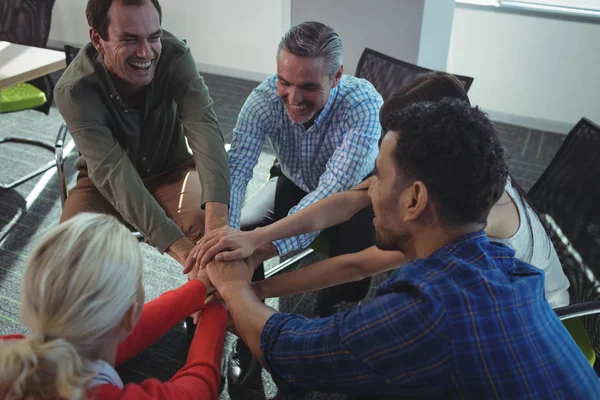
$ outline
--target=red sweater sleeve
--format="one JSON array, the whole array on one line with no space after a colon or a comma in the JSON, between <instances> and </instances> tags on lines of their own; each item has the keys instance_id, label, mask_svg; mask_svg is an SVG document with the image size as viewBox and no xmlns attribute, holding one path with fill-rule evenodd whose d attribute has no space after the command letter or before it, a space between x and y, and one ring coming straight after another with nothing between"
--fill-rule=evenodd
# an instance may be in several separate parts
<instances>
[{"instance_id":1,"label":"red sweater sleeve","mask_svg":"<svg viewBox=\"0 0 600 400\"><path fill-rule=\"evenodd\" d=\"M224 341L224 335L226 327L227 312L223 306L214 304L206 307L203 312L201 320L197 327L196 332L191 344L186 363L169 382L161 382L155 379L148 379L139 384L127 384L123 390L111 385L102 385L97 387L89 392L90 396L103 399L112 400L120 399L125 400L165 400L170 399L193 400L216 400L218 395L218 385L220 378L220 363Z\"/></svg>"},{"instance_id":2,"label":"red sweater sleeve","mask_svg":"<svg viewBox=\"0 0 600 400\"><path fill-rule=\"evenodd\" d=\"M184 285L177 289L166 292L154 300L144 304L139 321L131 334L119 345L115 362L117 366L127 361L152 344L187 316L203 308L206 295L205 285L200 280L191 280Z\"/></svg>"}]
</instances>

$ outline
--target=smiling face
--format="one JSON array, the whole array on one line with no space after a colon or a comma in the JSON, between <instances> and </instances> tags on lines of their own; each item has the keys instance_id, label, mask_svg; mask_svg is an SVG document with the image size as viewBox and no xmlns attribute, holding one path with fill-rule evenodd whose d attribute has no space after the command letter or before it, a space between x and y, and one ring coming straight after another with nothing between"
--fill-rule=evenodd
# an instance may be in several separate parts
<instances>
[{"instance_id":1,"label":"smiling face","mask_svg":"<svg viewBox=\"0 0 600 400\"><path fill-rule=\"evenodd\" d=\"M401 217L397 199L398 193L395 186L397 177L396 168L393 161L393 150L396 144L396 134L392 133L388 133L383 138L381 145L379 154L376 161L376 173L371 184L370 184L368 193L371 199L375 216L373 222L376 233L376 243L377 247L383 250L401 250L397 243L399 224Z\"/></svg>"},{"instance_id":2,"label":"smiling face","mask_svg":"<svg viewBox=\"0 0 600 400\"><path fill-rule=\"evenodd\" d=\"M324 108L328 101L331 89L337 85L342 75L342 66L332 78L328 73L326 59L322 57L312 58L298 56L282 49L278 59L277 66L278 82L277 86L278 94L285 106L290 119L296 123L303 124L313 120L319 112Z\"/></svg>"},{"instance_id":3,"label":"smiling face","mask_svg":"<svg viewBox=\"0 0 600 400\"><path fill-rule=\"evenodd\" d=\"M116 80L117 85L127 92L134 93L139 91L152 81L162 49L160 20L158 12L152 3L147 1L140 5L132 5L126 6L115 0L110 7L109 14L108 36L105 41L95 30L90 29L90 37L97 51L103 55L106 67Z\"/></svg>"},{"instance_id":4,"label":"smiling face","mask_svg":"<svg viewBox=\"0 0 600 400\"><path fill-rule=\"evenodd\" d=\"M373 221L376 233L376 246L382 250L401 251L406 253L411 249L415 230L420 229L418 225L428 201L427 189L421 181L408 178L398 166L396 160L396 149L400 132L388 131L382 140L379 154L376 163L376 174L369 188L369 195L371 199L375 216Z\"/></svg>"}]
</instances>

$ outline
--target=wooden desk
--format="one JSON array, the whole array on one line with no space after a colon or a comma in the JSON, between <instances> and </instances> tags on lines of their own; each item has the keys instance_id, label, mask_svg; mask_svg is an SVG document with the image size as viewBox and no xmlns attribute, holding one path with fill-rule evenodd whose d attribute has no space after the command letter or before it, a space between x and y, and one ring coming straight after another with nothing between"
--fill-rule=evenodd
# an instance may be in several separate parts
<instances>
[{"instance_id":1,"label":"wooden desk","mask_svg":"<svg viewBox=\"0 0 600 400\"><path fill-rule=\"evenodd\" d=\"M21 45L0 41L0 90L7 88L16 84L25 82L65 68L66 65L64 52Z\"/></svg>"}]
</instances>

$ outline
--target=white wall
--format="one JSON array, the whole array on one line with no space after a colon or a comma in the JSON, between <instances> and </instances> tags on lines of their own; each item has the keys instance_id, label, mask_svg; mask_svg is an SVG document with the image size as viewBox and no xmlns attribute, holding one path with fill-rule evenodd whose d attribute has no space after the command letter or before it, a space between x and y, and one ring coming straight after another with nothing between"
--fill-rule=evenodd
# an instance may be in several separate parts
<instances>
[{"instance_id":1,"label":"white wall","mask_svg":"<svg viewBox=\"0 0 600 400\"><path fill-rule=\"evenodd\" d=\"M445 71L447 66L447 62L449 51L450 40L454 16L455 0L425 0L420 36L419 49L417 64L420 66L436 70Z\"/></svg>"},{"instance_id":2,"label":"white wall","mask_svg":"<svg viewBox=\"0 0 600 400\"><path fill-rule=\"evenodd\" d=\"M448 61L448 71L475 77L469 94L474 103L489 111L492 118L536 128L544 128L565 133L584 115L600 124L600 23L587 23L548 17L524 15L475 9L456 8Z\"/></svg>"},{"instance_id":3,"label":"white wall","mask_svg":"<svg viewBox=\"0 0 600 400\"><path fill-rule=\"evenodd\" d=\"M276 48L282 35L290 26L290 0L161 0L163 15L163 28L172 32L178 36L186 39L202 71L251 79L260 80L275 72ZM66 43L80 45L88 42L88 28L85 16L85 6L87 2L83 0L57 0L54 8L49 45L59 45Z\"/></svg>"},{"instance_id":4,"label":"white wall","mask_svg":"<svg viewBox=\"0 0 600 400\"><path fill-rule=\"evenodd\" d=\"M88 27L87 21L85 15L85 10L87 1L79 0L56 0L53 10L51 27L49 35L49 46L55 44L70 44L79 46L85 43L89 42Z\"/></svg>"},{"instance_id":5,"label":"white wall","mask_svg":"<svg viewBox=\"0 0 600 400\"><path fill-rule=\"evenodd\" d=\"M344 46L344 72L348 74L354 74L360 56L365 46L411 63L416 63L418 59L424 0L292 0L291 7L291 26L296 25L305 21L314 20L325 23L335 29L340 36Z\"/></svg>"}]
</instances>

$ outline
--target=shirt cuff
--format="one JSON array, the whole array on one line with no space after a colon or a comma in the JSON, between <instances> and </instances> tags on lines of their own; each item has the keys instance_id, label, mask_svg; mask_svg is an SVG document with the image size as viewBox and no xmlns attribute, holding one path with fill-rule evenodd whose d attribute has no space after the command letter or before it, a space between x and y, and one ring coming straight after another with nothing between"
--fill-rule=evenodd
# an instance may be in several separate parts
<instances>
[{"instance_id":1,"label":"shirt cuff","mask_svg":"<svg viewBox=\"0 0 600 400\"><path fill-rule=\"evenodd\" d=\"M217 202L225 204L229 206L230 204L230 190L228 186L225 187L221 186L215 186L203 183L202 184L201 204L203 209L207 202Z\"/></svg>"},{"instance_id":2,"label":"shirt cuff","mask_svg":"<svg viewBox=\"0 0 600 400\"><path fill-rule=\"evenodd\" d=\"M148 240L150 244L155 246L160 252L162 254L166 251L171 244L180 238L184 235L183 231L177 226L173 220L167 219L166 223L156 230L149 236Z\"/></svg>"},{"instance_id":3,"label":"shirt cuff","mask_svg":"<svg viewBox=\"0 0 600 400\"><path fill-rule=\"evenodd\" d=\"M280 257L288 253L299 249L303 247L298 236L287 238L275 241L273 243L277 249Z\"/></svg>"}]
</instances>

